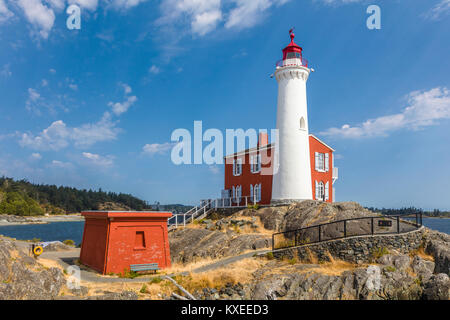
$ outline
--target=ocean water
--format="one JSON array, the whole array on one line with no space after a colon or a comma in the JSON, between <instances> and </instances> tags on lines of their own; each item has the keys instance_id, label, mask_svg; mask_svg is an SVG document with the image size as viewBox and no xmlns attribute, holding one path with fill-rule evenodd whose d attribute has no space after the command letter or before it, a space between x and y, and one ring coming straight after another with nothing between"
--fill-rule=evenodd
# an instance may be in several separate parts
<instances>
[{"instance_id":1,"label":"ocean water","mask_svg":"<svg viewBox=\"0 0 450 320\"><path fill-rule=\"evenodd\" d=\"M72 221L70 222L56 222L45 224L16 225L8 226L0 226L0 234L6 236L18 239L19 240L27 240L37 238L43 241L63 241L69 239L73 240L77 245L81 243L82 239L84 225L84 221Z\"/></svg>"},{"instance_id":2,"label":"ocean water","mask_svg":"<svg viewBox=\"0 0 450 320\"><path fill-rule=\"evenodd\" d=\"M27 225L0 226L0 234L6 236L22 240L28 240L34 238L38 238L42 241L63 241L67 239L74 240L77 245L81 243L83 231L84 223L83 221L79 221L75 222L56 222L47 224ZM450 219L423 218L423 223L425 226L438 231L450 234Z\"/></svg>"}]
</instances>

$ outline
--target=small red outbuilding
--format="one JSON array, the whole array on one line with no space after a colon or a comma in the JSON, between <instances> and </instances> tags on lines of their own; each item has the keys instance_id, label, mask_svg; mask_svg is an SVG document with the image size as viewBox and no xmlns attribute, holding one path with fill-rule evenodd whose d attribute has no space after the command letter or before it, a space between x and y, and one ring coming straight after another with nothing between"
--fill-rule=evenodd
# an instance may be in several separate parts
<instances>
[{"instance_id":1,"label":"small red outbuilding","mask_svg":"<svg viewBox=\"0 0 450 320\"><path fill-rule=\"evenodd\" d=\"M142 264L157 263L160 269L170 267L171 263L168 236L167 219L173 215L168 212L144 212L114 211L92 211L81 213L85 218L84 230L80 256L80 262L103 274L114 273L121 273L125 270L130 271L130 264Z\"/></svg>"}]
</instances>

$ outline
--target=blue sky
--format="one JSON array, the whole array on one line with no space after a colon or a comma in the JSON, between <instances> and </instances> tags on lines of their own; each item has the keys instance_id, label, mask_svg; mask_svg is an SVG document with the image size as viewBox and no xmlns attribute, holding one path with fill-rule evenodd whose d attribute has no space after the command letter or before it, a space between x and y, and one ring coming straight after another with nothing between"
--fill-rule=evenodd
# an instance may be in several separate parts
<instances>
[{"instance_id":1,"label":"blue sky","mask_svg":"<svg viewBox=\"0 0 450 320\"><path fill-rule=\"evenodd\" d=\"M277 83L269 77L277 60L281 59L281 49L289 43L288 30L295 25L296 40L315 71L308 80L309 127L311 131L336 149L340 178L335 186L338 201L357 201L367 206L390 207L415 206L426 208L450 209L450 40L450 0L417 1L290 0L0 0L0 174L37 182L131 193L151 202L196 204L202 198L218 197L223 186L223 166L193 165L174 165L170 159L170 134L179 127L192 131L194 120L203 120L203 128L257 128L272 129L276 123ZM68 30L66 9L72 2L81 6L81 30ZM381 30L370 30L366 27L367 7L376 3L381 9Z\"/></svg>"}]
</instances>

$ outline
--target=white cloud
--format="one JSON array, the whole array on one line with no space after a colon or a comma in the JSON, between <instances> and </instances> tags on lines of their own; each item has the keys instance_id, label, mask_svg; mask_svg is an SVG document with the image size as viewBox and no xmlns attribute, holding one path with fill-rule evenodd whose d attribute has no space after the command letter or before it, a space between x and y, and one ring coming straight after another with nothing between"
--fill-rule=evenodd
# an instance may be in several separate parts
<instances>
[{"instance_id":1,"label":"white cloud","mask_svg":"<svg viewBox=\"0 0 450 320\"><path fill-rule=\"evenodd\" d=\"M129 85L122 83L121 84L124 90L125 94L130 94L132 91L132 89Z\"/></svg>"},{"instance_id":2,"label":"white cloud","mask_svg":"<svg viewBox=\"0 0 450 320\"><path fill-rule=\"evenodd\" d=\"M73 164L69 162L64 162L57 160L53 160L50 165L52 167L58 168L67 169L73 168Z\"/></svg>"},{"instance_id":3,"label":"white cloud","mask_svg":"<svg viewBox=\"0 0 450 320\"><path fill-rule=\"evenodd\" d=\"M229 12L225 26L227 28L236 28L240 29L252 27L261 21L266 14L267 10L273 6L280 6L290 1L288 0L233 0L235 3L235 7Z\"/></svg>"},{"instance_id":4,"label":"white cloud","mask_svg":"<svg viewBox=\"0 0 450 320\"><path fill-rule=\"evenodd\" d=\"M112 2L113 6L119 9L129 9L134 7L148 0L112 0Z\"/></svg>"},{"instance_id":5,"label":"white cloud","mask_svg":"<svg viewBox=\"0 0 450 320\"><path fill-rule=\"evenodd\" d=\"M82 9L86 9L91 11L95 11L97 9L98 5L98 0L69 0L69 4L74 4L79 5Z\"/></svg>"},{"instance_id":6,"label":"white cloud","mask_svg":"<svg viewBox=\"0 0 450 320\"><path fill-rule=\"evenodd\" d=\"M41 82L41 86L44 87L48 86L48 81L46 79L42 79Z\"/></svg>"},{"instance_id":7,"label":"white cloud","mask_svg":"<svg viewBox=\"0 0 450 320\"><path fill-rule=\"evenodd\" d=\"M128 85L123 83L119 83L119 85L123 87L125 94L125 101L121 102L109 102L108 104L112 109L112 110L115 115L119 116L123 113L124 113L137 101L137 97L135 96L127 96L128 94L132 92L132 88Z\"/></svg>"},{"instance_id":8,"label":"white cloud","mask_svg":"<svg viewBox=\"0 0 450 320\"><path fill-rule=\"evenodd\" d=\"M135 96L130 96L129 98L128 96L124 102L115 102L117 103L109 102L108 104L112 109L113 113L118 116L125 112L137 101L137 97Z\"/></svg>"},{"instance_id":9,"label":"white cloud","mask_svg":"<svg viewBox=\"0 0 450 320\"><path fill-rule=\"evenodd\" d=\"M2 23L10 19L10 18L14 16L14 14L10 11L6 5L6 4L4 0L0 0L0 23Z\"/></svg>"},{"instance_id":10,"label":"white cloud","mask_svg":"<svg viewBox=\"0 0 450 320\"><path fill-rule=\"evenodd\" d=\"M5 64L0 71L0 75L4 77L9 77L13 74L12 73L10 70L10 64Z\"/></svg>"},{"instance_id":11,"label":"white cloud","mask_svg":"<svg viewBox=\"0 0 450 320\"><path fill-rule=\"evenodd\" d=\"M374 119L370 119L359 125L353 126L345 124L340 128L332 128L320 133L321 135L336 138L363 138L381 136L387 136L390 132L401 129L416 130L429 126L437 124L437 121L441 119L450 119L450 91L446 88L437 87L428 91L415 91L407 95L408 106L399 113L380 117Z\"/></svg>"},{"instance_id":12,"label":"white cloud","mask_svg":"<svg viewBox=\"0 0 450 320\"><path fill-rule=\"evenodd\" d=\"M441 17L450 13L450 0L442 0L423 15L425 16L423 17L433 20L437 20L441 18Z\"/></svg>"},{"instance_id":13,"label":"white cloud","mask_svg":"<svg viewBox=\"0 0 450 320\"><path fill-rule=\"evenodd\" d=\"M101 119L101 120L96 123L92 123L84 124L79 127L70 128L61 120L55 121L47 128L37 135L34 135L30 133L22 133L19 143L22 147L26 147L35 150L52 150L56 151L67 147L72 143L78 148L88 147L98 142L108 141L116 139L121 130L116 127L116 123L112 121L110 114L106 112Z\"/></svg>"},{"instance_id":14,"label":"white cloud","mask_svg":"<svg viewBox=\"0 0 450 320\"><path fill-rule=\"evenodd\" d=\"M41 0L18 0L17 3L24 13L27 20L37 29L38 33L42 38L47 39L52 28L54 24L55 19L55 15L53 10L42 3Z\"/></svg>"},{"instance_id":15,"label":"white cloud","mask_svg":"<svg viewBox=\"0 0 450 320\"><path fill-rule=\"evenodd\" d=\"M33 160L38 160L42 159L42 155L39 153L33 153L32 152L31 157Z\"/></svg>"},{"instance_id":16,"label":"white cloud","mask_svg":"<svg viewBox=\"0 0 450 320\"><path fill-rule=\"evenodd\" d=\"M61 10L64 9L65 5L65 0L44 0L49 3L51 7L57 9L57 10Z\"/></svg>"},{"instance_id":17,"label":"white cloud","mask_svg":"<svg viewBox=\"0 0 450 320\"><path fill-rule=\"evenodd\" d=\"M55 74L56 72L56 70L54 69L49 69L49 71L51 74Z\"/></svg>"},{"instance_id":18,"label":"white cloud","mask_svg":"<svg viewBox=\"0 0 450 320\"><path fill-rule=\"evenodd\" d=\"M39 115L41 114L40 109L42 105L42 101L40 93L35 89L32 88L28 88L28 98L26 102L26 108L28 111L32 111Z\"/></svg>"},{"instance_id":19,"label":"white cloud","mask_svg":"<svg viewBox=\"0 0 450 320\"><path fill-rule=\"evenodd\" d=\"M148 144L144 145L143 149L143 153L148 155L163 154L167 153L174 145L174 143L165 143L161 144L156 143L152 144Z\"/></svg>"},{"instance_id":20,"label":"white cloud","mask_svg":"<svg viewBox=\"0 0 450 320\"><path fill-rule=\"evenodd\" d=\"M71 83L67 86L69 86L69 88L75 91L79 90L78 89L78 86L75 84Z\"/></svg>"},{"instance_id":21,"label":"white cloud","mask_svg":"<svg viewBox=\"0 0 450 320\"><path fill-rule=\"evenodd\" d=\"M221 0L163 0L160 7L161 8L162 16L157 21L157 25L173 25L182 21L182 23L190 23L190 28L192 33L202 36L214 30L219 22L222 18L221 4Z\"/></svg>"},{"instance_id":22,"label":"white cloud","mask_svg":"<svg viewBox=\"0 0 450 320\"><path fill-rule=\"evenodd\" d=\"M160 69L155 65L153 65L149 68L149 72L155 74L156 74L160 73Z\"/></svg>"},{"instance_id":23,"label":"white cloud","mask_svg":"<svg viewBox=\"0 0 450 320\"><path fill-rule=\"evenodd\" d=\"M114 157L112 156L102 156L100 155L87 152L83 152L82 154L84 158L88 159L91 164L102 167L109 167L113 166L114 160L113 162Z\"/></svg>"}]
</instances>

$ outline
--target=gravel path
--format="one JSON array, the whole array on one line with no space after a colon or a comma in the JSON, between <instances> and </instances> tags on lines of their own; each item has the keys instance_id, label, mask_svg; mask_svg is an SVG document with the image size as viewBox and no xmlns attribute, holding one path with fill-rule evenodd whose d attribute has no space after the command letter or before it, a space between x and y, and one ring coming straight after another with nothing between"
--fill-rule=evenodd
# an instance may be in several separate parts
<instances>
[{"instance_id":1,"label":"gravel path","mask_svg":"<svg viewBox=\"0 0 450 320\"><path fill-rule=\"evenodd\" d=\"M103 276L94 271L81 268L81 281L103 283L114 283L123 282L130 283L149 282L152 278L160 276L159 275L134 278L134 279ZM204 266L192 270L192 273L200 273L209 271L220 268L238 261L258 255L263 254L271 250L263 249L265 250L257 250L236 256L226 258ZM60 264L63 268L67 268L71 265L75 265L75 261L79 258L80 252L80 248L68 251L45 252L41 255L42 259L46 259L53 260ZM182 275L187 275L189 272L180 272L182 273L172 274L167 276Z\"/></svg>"}]
</instances>

